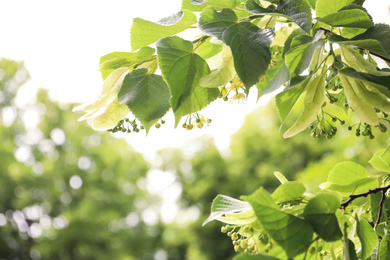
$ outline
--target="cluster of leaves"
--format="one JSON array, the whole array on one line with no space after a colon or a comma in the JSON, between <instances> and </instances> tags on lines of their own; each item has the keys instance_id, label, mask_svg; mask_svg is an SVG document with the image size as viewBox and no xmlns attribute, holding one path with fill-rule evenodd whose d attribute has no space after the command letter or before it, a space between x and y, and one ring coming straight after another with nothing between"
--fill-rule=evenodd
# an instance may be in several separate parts
<instances>
[{"instance_id":1,"label":"cluster of leaves","mask_svg":"<svg viewBox=\"0 0 390 260\"><path fill-rule=\"evenodd\" d=\"M383 173L370 177L364 167L356 163L348 161L336 164L329 174L326 182L320 185L321 191L315 194L306 193L303 183L296 181L289 181L279 172L274 173L281 183L271 195L262 187L249 196L242 196L243 201L219 194L214 200L211 207L211 214L204 224L216 219L229 225L222 227L221 231L233 239L234 248L237 252L245 251L234 259L236 260L253 259L259 259L266 254L274 259L386 259L390 256L388 226L390 218L388 217L389 201L386 194L390 187L388 178L390 171L390 148L376 152L370 162L373 167Z\"/></svg>"},{"instance_id":2,"label":"cluster of leaves","mask_svg":"<svg viewBox=\"0 0 390 260\"><path fill-rule=\"evenodd\" d=\"M380 70L373 56L377 56L387 68L390 61L390 26L383 24L374 24L371 17L362 6L363 0L268 0L207 0L203 1L183 0L181 12L165 18L156 23L139 18L134 19L131 31L131 45L133 52L116 52L105 55L100 60L100 68L104 81L102 93L96 101L76 108L88 112L81 119L93 118L93 128L100 130L113 129L130 111L145 126L146 132L172 108L177 126L182 117L199 111L218 98L227 99L228 83L235 92L231 100L244 100L249 93L250 88L256 84L259 96L279 90L276 102L282 124L300 98L305 104L302 113L292 126L283 134L286 139L311 126L313 137L325 136L331 138L337 131L331 120L336 118L323 110L327 101L346 112L353 110L361 121L356 128L360 134L360 125L378 126L381 132L389 121L383 116L390 112L389 91L390 70L386 68ZM175 34L198 27L202 34L190 42ZM372 132L366 130L367 136L373 137ZM162 75L155 74L159 67ZM243 93L237 91L242 87Z\"/></svg>"}]
</instances>

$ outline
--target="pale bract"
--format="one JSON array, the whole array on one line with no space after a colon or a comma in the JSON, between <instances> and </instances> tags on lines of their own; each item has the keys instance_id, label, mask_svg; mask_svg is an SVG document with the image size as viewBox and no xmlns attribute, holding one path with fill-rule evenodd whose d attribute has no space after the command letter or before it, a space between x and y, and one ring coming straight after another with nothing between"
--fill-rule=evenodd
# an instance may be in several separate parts
<instances>
[{"instance_id":1,"label":"pale bract","mask_svg":"<svg viewBox=\"0 0 390 260\"><path fill-rule=\"evenodd\" d=\"M102 91L95 101L88 103L80 105L74 108L73 111L81 111L88 112L77 120L80 121L92 118L92 125L93 129L98 130L106 130L114 128L120 120L124 118L130 111L125 104L120 104L118 100L117 96L120 90L125 76L129 73L129 69L126 67L122 67L115 70L105 79L102 87Z\"/></svg>"}]
</instances>

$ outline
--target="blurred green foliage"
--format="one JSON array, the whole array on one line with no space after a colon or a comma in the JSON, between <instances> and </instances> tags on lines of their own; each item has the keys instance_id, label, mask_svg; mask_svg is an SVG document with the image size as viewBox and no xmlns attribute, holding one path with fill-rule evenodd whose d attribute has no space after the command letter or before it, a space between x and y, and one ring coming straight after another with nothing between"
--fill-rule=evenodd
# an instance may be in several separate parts
<instances>
[{"instance_id":1,"label":"blurred green foliage","mask_svg":"<svg viewBox=\"0 0 390 260\"><path fill-rule=\"evenodd\" d=\"M310 184L309 190L315 190L319 183L323 182L335 163L349 159L366 165L374 151L385 146L387 139L379 134L375 140L358 139L348 132L338 133L333 140L312 139L307 132L286 140L277 134L280 124L273 106L264 106L247 117L243 126L231 139L230 154L222 156L208 136L189 142L181 149L164 149L157 154L162 165L157 169L151 169L151 164L119 138L107 133L94 132L88 125L76 121L77 116L70 111L70 105L56 103L49 100L47 91L39 90L33 104L18 104L15 97L19 88L30 77L22 62L0 59L0 255L0 259L155 259L180 259L215 260L231 259L234 255L230 239L220 232L221 223L213 222L202 228L201 223L206 219L213 198L218 194L224 194L234 197L253 193L260 185L272 191L278 182L272 173L279 170L290 179L298 179ZM156 190L153 186L153 178L167 183L164 190ZM163 211L176 213L173 219L164 219ZM181 195L175 201L175 193Z\"/></svg>"}]
</instances>

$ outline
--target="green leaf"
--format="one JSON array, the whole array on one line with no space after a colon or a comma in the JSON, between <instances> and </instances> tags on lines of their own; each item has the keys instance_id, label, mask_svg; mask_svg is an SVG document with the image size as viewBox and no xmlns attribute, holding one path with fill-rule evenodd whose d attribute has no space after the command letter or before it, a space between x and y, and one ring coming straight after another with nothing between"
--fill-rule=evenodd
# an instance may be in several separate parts
<instances>
[{"instance_id":1,"label":"green leaf","mask_svg":"<svg viewBox=\"0 0 390 260\"><path fill-rule=\"evenodd\" d=\"M204 59L208 59L216 55L221 52L223 48L223 44L216 44L210 41L212 38L210 37L198 47L196 53Z\"/></svg>"},{"instance_id":2,"label":"green leaf","mask_svg":"<svg viewBox=\"0 0 390 260\"><path fill-rule=\"evenodd\" d=\"M182 3L182 8L180 9L184 10L186 9L191 11L198 12L202 11L204 8L210 6L216 8L233 8L239 5L242 2L239 0L183 0Z\"/></svg>"},{"instance_id":3,"label":"green leaf","mask_svg":"<svg viewBox=\"0 0 390 260\"><path fill-rule=\"evenodd\" d=\"M284 44L283 55L284 58L285 56L285 54L292 48L291 44L294 38L296 38L296 36L300 35L304 36L302 35L308 36L305 31L300 28L293 30L290 34L286 40ZM312 40L312 38L309 39Z\"/></svg>"},{"instance_id":4,"label":"green leaf","mask_svg":"<svg viewBox=\"0 0 390 260\"><path fill-rule=\"evenodd\" d=\"M219 93L219 89L212 89L202 88L199 84L199 80L210 73L210 70L206 61L193 52L193 47L192 43L176 36L161 39L157 44L157 50L160 68L164 78L168 84L171 94L171 98L170 103L175 115L175 125L177 126L181 117L201 110L218 97Z\"/></svg>"},{"instance_id":5,"label":"green leaf","mask_svg":"<svg viewBox=\"0 0 390 260\"><path fill-rule=\"evenodd\" d=\"M133 71L126 75L121 89L118 95L119 101L121 103L125 103L136 117L137 117L144 126L147 134L152 125L156 123L160 118L166 114L170 107L169 103L170 93L169 89L162 77L163 76L152 74L148 74L148 69L142 68Z\"/></svg>"},{"instance_id":6,"label":"green leaf","mask_svg":"<svg viewBox=\"0 0 390 260\"><path fill-rule=\"evenodd\" d=\"M99 62L100 70L102 74L103 80L107 78L110 73L114 70L120 67L129 67L136 64L147 60L152 58L155 52L155 49L150 47L143 47L135 52L115 52L107 54L101 57Z\"/></svg>"},{"instance_id":7,"label":"green leaf","mask_svg":"<svg viewBox=\"0 0 390 260\"><path fill-rule=\"evenodd\" d=\"M280 57L276 60L276 64L275 65L270 67L266 72L264 76L264 81L260 82L259 81L256 85L258 90L258 99L263 95L270 93L278 89L285 83L290 79L290 75L289 71L282 58L280 54Z\"/></svg>"},{"instance_id":8,"label":"green leaf","mask_svg":"<svg viewBox=\"0 0 390 260\"><path fill-rule=\"evenodd\" d=\"M258 219L261 223L265 231L269 233L274 240L283 248L289 258L291 258L305 251L311 243L313 235L313 231L309 223L303 219L289 214L282 211L278 208L269 193L262 188L259 188L256 192L249 196L245 196L244 199L250 203Z\"/></svg>"},{"instance_id":9,"label":"green leaf","mask_svg":"<svg viewBox=\"0 0 390 260\"><path fill-rule=\"evenodd\" d=\"M92 128L95 130L106 130L114 128L118 123L121 120L130 112L127 106L119 103L117 98L115 98L111 103L106 106L103 110L99 111L98 115L93 118L92 123Z\"/></svg>"},{"instance_id":10,"label":"green leaf","mask_svg":"<svg viewBox=\"0 0 390 260\"><path fill-rule=\"evenodd\" d=\"M358 220L357 218L357 224L356 228L357 230L357 234L361 242L361 251L360 256L361 254L361 259L367 259L375 248L376 248L378 242L378 238L373 228L365 219L362 219Z\"/></svg>"},{"instance_id":11,"label":"green leaf","mask_svg":"<svg viewBox=\"0 0 390 260\"><path fill-rule=\"evenodd\" d=\"M380 158L386 163L390 165L390 146L388 146L384 152L380 155Z\"/></svg>"},{"instance_id":12,"label":"green leaf","mask_svg":"<svg viewBox=\"0 0 390 260\"><path fill-rule=\"evenodd\" d=\"M351 41L370 40L374 40L378 41L385 52L386 53L379 52L381 53L377 53L378 50L374 50L368 49L369 50L375 52L373 53L382 54L388 54L385 56L390 57L390 26L386 24L375 24L375 25L362 34L358 35L355 37L351 39Z\"/></svg>"},{"instance_id":13,"label":"green leaf","mask_svg":"<svg viewBox=\"0 0 390 260\"><path fill-rule=\"evenodd\" d=\"M360 9L351 9L347 10L341 10L335 13L331 14L328 15L318 19L320 21L329 25L336 27L341 27L364 28L369 28L374 25L373 24L370 18L366 12Z\"/></svg>"},{"instance_id":14,"label":"green leaf","mask_svg":"<svg viewBox=\"0 0 390 260\"><path fill-rule=\"evenodd\" d=\"M311 7L307 0L280 0L279 3L278 8L281 9L284 14L292 18L293 21L297 24L304 30L309 33L312 27L312 22Z\"/></svg>"},{"instance_id":15,"label":"green leaf","mask_svg":"<svg viewBox=\"0 0 390 260\"><path fill-rule=\"evenodd\" d=\"M363 80L369 82L383 86L389 89L390 89L390 73L385 72L381 76L369 74L369 73L362 72L358 72L354 69L349 67L345 67L339 71L339 73L349 77L354 78L359 80Z\"/></svg>"},{"instance_id":16,"label":"green leaf","mask_svg":"<svg viewBox=\"0 0 390 260\"><path fill-rule=\"evenodd\" d=\"M315 121L317 116L320 111L323 104L325 100L325 88L326 70L323 70L321 75L316 74L312 76L307 85L307 90L306 95L304 101L304 109L302 113L298 119L291 128L290 128L284 133L283 137L287 138L291 137L300 132L304 130L314 121Z\"/></svg>"},{"instance_id":17,"label":"green leaf","mask_svg":"<svg viewBox=\"0 0 390 260\"><path fill-rule=\"evenodd\" d=\"M389 234L386 234L382 239L380 243L379 250L379 255L378 260L389 260L390 258L390 238Z\"/></svg>"},{"instance_id":18,"label":"green leaf","mask_svg":"<svg viewBox=\"0 0 390 260\"><path fill-rule=\"evenodd\" d=\"M277 188L272 194L271 196L276 203L284 203L294 201L301 200L304 193L306 189L305 189L304 185L300 182L294 181L290 181L292 182L286 182L279 186Z\"/></svg>"},{"instance_id":19,"label":"green leaf","mask_svg":"<svg viewBox=\"0 0 390 260\"><path fill-rule=\"evenodd\" d=\"M316 49L320 47L324 42L321 38L323 34L323 31L319 31L314 38L304 35L299 35L294 38L291 43L291 48L285 54L285 60L286 64L289 69L292 76L299 75L308 68L311 62Z\"/></svg>"},{"instance_id":20,"label":"green leaf","mask_svg":"<svg viewBox=\"0 0 390 260\"><path fill-rule=\"evenodd\" d=\"M329 174L326 182L321 184L320 187L322 189L326 189L340 192L344 196L366 192L370 189L375 188L376 177L369 177L367 172L364 167L358 164L353 162L348 161L346 162L342 162L334 166Z\"/></svg>"},{"instance_id":21,"label":"green leaf","mask_svg":"<svg viewBox=\"0 0 390 260\"><path fill-rule=\"evenodd\" d=\"M349 184L356 180L368 177L368 174L365 168L359 164L349 161L345 161L347 162L343 162L336 164L330 172L326 181L336 183L343 185L344 184Z\"/></svg>"},{"instance_id":22,"label":"green leaf","mask_svg":"<svg viewBox=\"0 0 390 260\"><path fill-rule=\"evenodd\" d=\"M273 5L270 5L266 8L262 7L258 0L247 0L245 4L245 7L247 11L253 14L260 15L277 14L281 14L275 9L277 8Z\"/></svg>"},{"instance_id":23,"label":"green leaf","mask_svg":"<svg viewBox=\"0 0 390 260\"><path fill-rule=\"evenodd\" d=\"M132 50L135 50L141 47L146 46L155 42L164 37L174 35L178 33L191 27L191 25L195 24L197 21L196 15L190 11L184 9L183 11L163 19L156 23L152 22L139 18L133 19L133 23L131 29L131 35L130 39Z\"/></svg>"},{"instance_id":24,"label":"green leaf","mask_svg":"<svg viewBox=\"0 0 390 260\"><path fill-rule=\"evenodd\" d=\"M259 81L259 77L264 74L267 69L271 59L271 53L269 49L271 42L268 31L260 29L256 26L249 22L241 22L230 27L223 32L222 38L225 44L231 48L233 56L235 69L242 82L243 82L248 89Z\"/></svg>"},{"instance_id":25,"label":"green leaf","mask_svg":"<svg viewBox=\"0 0 390 260\"><path fill-rule=\"evenodd\" d=\"M252 208L249 203L244 201L240 200L224 195L219 194L213 201L211 207L211 212L208 218L203 222L202 226L203 226L210 222L219 218L227 213L231 213L247 211L252 209Z\"/></svg>"},{"instance_id":26,"label":"green leaf","mask_svg":"<svg viewBox=\"0 0 390 260\"><path fill-rule=\"evenodd\" d=\"M305 219L310 223L316 233L324 240L329 242L334 241L341 239L342 234L337 218L335 214L336 210L340 207L341 198L333 193L323 192L310 199L306 206L303 214Z\"/></svg>"},{"instance_id":27,"label":"green leaf","mask_svg":"<svg viewBox=\"0 0 390 260\"><path fill-rule=\"evenodd\" d=\"M230 9L222 9L221 11L217 11L212 7L208 7L201 13L198 25L200 30L207 35L215 36L222 41L222 35L225 30L236 23L238 19L234 11Z\"/></svg>"},{"instance_id":28,"label":"green leaf","mask_svg":"<svg viewBox=\"0 0 390 260\"><path fill-rule=\"evenodd\" d=\"M232 259L235 260L277 260L280 259L272 256L261 254L252 255L250 254L242 253L238 255L237 255Z\"/></svg>"},{"instance_id":29,"label":"green leaf","mask_svg":"<svg viewBox=\"0 0 390 260\"><path fill-rule=\"evenodd\" d=\"M390 167L389 163L384 161L381 157L381 156L385 150L386 149L383 149L376 151L372 158L371 158L369 162L375 169L379 171L386 172L390 173Z\"/></svg>"},{"instance_id":30,"label":"green leaf","mask_svg":"<svg viewBox=\"0 0 390 260\"><path fill-rule=\"evenodd\" d=\"M340 9L345 6L350 4L355 1L353 0L317 0L316 7L316 17L322 17L335 13Z\"/></svg>"},{"instance_id":31,"label":"green leaf","mask_svg":"<svg viewBox=\"0 0 390 260\"><path fill-rule=\"evenodd\" d=\"M220 86L226 85L236 74L234 67L233 57L231 52L229 48L225 45L224 48L222 52L222 63L218 69L212 72L208 75L204 77L202 77L199 81L200 86L207 88L216 88Z\"/></svg>"},{"instance_id":32,"label":"green leaf","mask_svg":"<svg viewBox=\"0 0 390 260\"><path fill-rule=\"evenodd\" d=\"M298 77L303 80L289 88L276 95L275 100L276 105L281 122L283 123L289 114L291 110L305 89L310 79L309 77Z\"/></svg>"}]
</instances>

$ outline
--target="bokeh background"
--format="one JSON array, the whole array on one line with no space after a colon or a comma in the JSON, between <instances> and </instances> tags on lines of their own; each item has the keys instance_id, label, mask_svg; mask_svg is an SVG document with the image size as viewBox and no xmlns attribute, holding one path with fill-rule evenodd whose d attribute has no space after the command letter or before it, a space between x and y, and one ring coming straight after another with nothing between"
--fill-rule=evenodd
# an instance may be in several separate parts
<instances>
[{"instance_id":1,"label":"bokeh background","mask_svg":"<svg viewBox=\"0 0 390 260\"><path fill-rule=\"evenodd\" d=\"M207 218L212 200L218 193L234 197L250 194L262 185L271 192L279 183L272 173L280 170L288 179L303 181L310 192L315 192L337 162L352 160L365 166L372 175L376 173L367 163L374 151L390 144L386 134L377 134L374 140L356 137L343 127L333 139L313 139L307 131L287 140L279 133L280 123L273 102L257 104L252 99L241 105L235 105L228 102L210 108L206 115L214 119L209 129L194 131L173 128L169 121L158 130L153 129L147 138L142 133L126 135L96 132L85 122L77 122L78 114L71 112L75 104L97 95L101 82L97 69L99 57L111 51L130 51L118 47L111 26L97 28L87 18L89 13L107 20L103 13L96 15L93 2L67 7L67 18L85 26L84 21L88 21L83 35L75 34L64 46L54 40L67 27L66 22L53 31L34 27L37 34L24 34L23 28L31 26L28 20L38 16L41 25L49 26L52 22L30 12L34 7L40 9L45 6L16 6L24 1L13 1L8 7L10 11L20 10L20 15L10 22L3 36L9 44L0 43L0 77L0 260L33 259L74 259L165 260L170 259L219 260L230 259L235 255L230 238L220 232L221 223L211 222L202 228L202 222ZM96 53L90 53L81 40L89 33L94 34L93 27L101 37L110 39ZM42 39L51 31L54 42L48 44L53 49L35 49L30 46L35 42L47 45ZM96 6L107 6L106 12L110 14L114 4L119 11L122 2L95 2ZM125 18L127 31L116 33L127 40L131 21L130 15ZM177 8L167 5L168 12L156 18L160 18L179 9L180 3L176 4ZM67 56L73 57L74 67L62 65L61 60L66 64ZM134 1L127 1L134 9L146 11ZM79 61L71 53L86 53ZM96 61L96 64L83 63L84 59ZM13 41L17 52L8 47ZM6 11L6 5L1 1L1 9ZM55 19L55 15L49 12L49 18ZM62 9L51 2L52 8ZM20 36L22 43L14 43ZM92 73L84 72L90 69L97 70ZM88 89L85 93L81 90L84 86Z\"/></svg>"}]
</instances>

